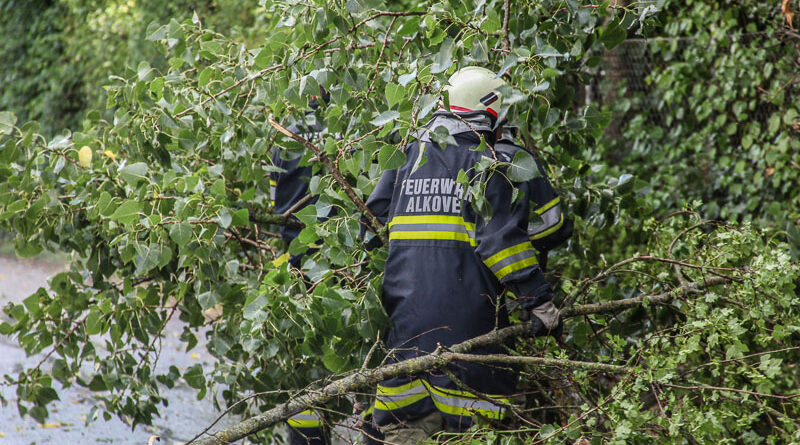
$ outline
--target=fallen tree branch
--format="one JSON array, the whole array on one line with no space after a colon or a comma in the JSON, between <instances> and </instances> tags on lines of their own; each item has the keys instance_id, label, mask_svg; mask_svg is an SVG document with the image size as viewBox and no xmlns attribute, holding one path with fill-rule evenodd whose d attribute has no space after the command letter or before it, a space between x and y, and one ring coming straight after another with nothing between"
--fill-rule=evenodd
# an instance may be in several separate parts
<instances>
[{"instance_id":1,"label":"fallen tree branch","mask_svg":"<svg viewBox=\"0 0 800 445\"><path fill-rule=\"evenodd\" d=\"M531 357L496 355L479 355L467 354L469 351L489 345L499 344L510 338L522 336L531 331L530 322L517 324L470 339L444 350L440 349L430 354L372 369L359 369L313 392L302 394L259 415L249 418L196 441L188 442L203 445L220 445L232 443L287 419L311 406L322 405L333 399L354 391L369 389L381 381L401 375L411 375L432 369L446 366L453 360L519 363L582 369L591 369L619 373L629 373L629 368L617 365ZM669 302L676 295L700 292L704 288L731 281L721 277L715 277L700 283L691 283L657 295L576 306L564 309L560 312L564 318L590 314L615 312L645 304L661 304Z\"/></svg>"},{"instance_id":2,"label":"fallen tree branch","mask_svg":"<svg viewBox=\"0 0 800 445\"><path fill-rule=\"evenodd\" d=\"M621 300L615 300L604 302L568 307L561 310L561 314L565 318L588 314L613 312L639 306L646 302L650 304L661 304L666 303L672 300L676 294L684 293L688 294L692 293L696 293L707 287L714 286L730 282L732 280L724 277L714 277L708 279L703 283L689 283L683 286L677 287L671 291L666 292L652 296L641 296L633 298Z\"/></svg>"},{"instance_id":3,"label":"fallen tree branch","mask_svg":"<svg viewBox=\"0 0 800 445\"><path fill-rule=\"evenodd\" d=\"M477 363L496 363L519 364L532 365L544 367L555 367L590 370L601 371L616 373L626 373L632 371L628 367L603 363L568 360L540 357L501 355L503 354L488 355L455 353L444 353L440 355L450 361L461 361Z\"/></svg>"},{"instance_id":4,"label":"fallen tree branch","mask_svg":"<svg viewBox=\"0 0 800 445\"><path fill-rule=\"evenodd\" d=\"M258 214L250 213L250 221L253 222L266 225L273 224L293 228L297 228L301 229L305 227L303 223L287 216L275 214Z\"/></svg>"},{"instance_id":5,"label":"fallen tree branch","mask_svg":"<svg viewBox=\"0 0 800 445\"><path fill-rule=\"evenodd\" d=\"M378 219L369 209L364 202L356 193L340 172L338 168L324 152L318 147L306 139L282 126L271 117L267 120L274 128L283 134L295 140L314 153L317 158L322 162L348 197L361 211L368 219L372 227L380 237L384 245L388 246L389 242L388 238L385 233L381 230L384 226Z\"/></svg>"}]
</instances>

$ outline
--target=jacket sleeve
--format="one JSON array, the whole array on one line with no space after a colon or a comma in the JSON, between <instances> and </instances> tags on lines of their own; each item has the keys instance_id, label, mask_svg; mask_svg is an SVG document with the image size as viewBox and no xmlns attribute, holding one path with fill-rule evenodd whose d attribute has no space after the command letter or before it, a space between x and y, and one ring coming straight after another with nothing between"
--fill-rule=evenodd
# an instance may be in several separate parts
<instances>
[{"instance_id":1,"label":"jacket sleeve","mask_svg":"<svg viewBox=\"0 0 800 445\"><path fill-rule=\"evenodd\" d=\"M534 157L541 175L533 179L526 184L528 191L528 197L532 202L530 220L528 227L528 235L534 247L539 250L544 251L553 249L568 240L572 234L572 221L564 213L559 194L552 186L538 158Z\"/></svg>"},{"instance_id":2,"label":"jacket sleeve","mask_svg":"<svg viewBox=\"0 0 800 445\"><path fill-rule=\"evenodd\" d=\"M381 176L378 183L366 202L368 208L381 222L385 224L389 215L390 206L393 195L397 172L396 170L386 170Z\"/></svg>"},{"instance_id":3,"label":"jacket sleeve","mask_svg":"<svg viewBox=\"0 0 800 445\"><path fill-rule=\"evenodd\" d=\"M512 205L511 200L513 186L502 174L494 174L487 182L484 196L492 207L493 215L488 221L477 217L475 233L477 243L476 252L484 264L500 282L511 290L526 309L531 309L552 299L552 294L537 261L536 253L528 236L528 221L530 206L527 199Z\"/></svg>"},{"instance_id":4,"label":"jacket sleeve","mask_svg":"<svg viewBox=\"0 0 800 445\"><path fill-rule=\"evenodd\" d=\"M397 170L388 170L383 173L378 183L366 202L368 208L383 225L387 224L397 175ZM381 245L381 241L379 237L375 236L368 241L366 247L369 249L375 248ZM366 234L366 226L371 224L365 215L362 219L362 226L361 235L363 239Z\"/></svg>"},{"instance_id":5,"label":"jacket sleeve","mask_svg":"<svg viewBox=\"0 0 800 445\"><path fill-rule=\"evenodd\" d=\"M270 198L270 205L274 207L275 205L277 190L277 184L282 174L278 172L270 172L269 182ZM271 159L274 166L284 169L283 165L285 161L280 158L280 152L277 147L273 147Z\"/></svg>"}]
</instances>

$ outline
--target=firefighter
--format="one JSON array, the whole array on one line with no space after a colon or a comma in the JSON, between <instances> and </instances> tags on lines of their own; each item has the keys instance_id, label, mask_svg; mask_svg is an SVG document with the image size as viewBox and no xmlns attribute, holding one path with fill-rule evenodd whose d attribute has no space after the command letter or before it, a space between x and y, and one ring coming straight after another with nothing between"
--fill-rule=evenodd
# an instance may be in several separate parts
<instances>
[{"instance_id":1,"label":"firefighter","mask_svg":"<svg viewBox=\"0 0 800 445\"><path fill-rule=\"evenodd\" d=\"M270 190L273 209L276 214L282 214L293 208L297 203L305 199L309 193L309 182L313 173L313 168L311 164L301 166L302 156L287 160L281 156L281 150L277 147L273 147L272 154L273 165L284 170L280 172L271 172L270 177ZM325 128L316 119L314 113L310 112L301 120L292 125L288 129L310 141L316 143L320 138ZM280 230L282 237L287 246L298 236L301 230L296 227L282 226ZM299 268L303 255L293 255L290 259L291 266ZM309 105L312 110L318 108L317 97L313 97ZM296 211L315 202L317 198L313 198L295 210ZM327 100L323 94L322 100Z\"/></svg>"},{"instance_id":2,"label":"firefighter","mask_svg":"<svg viewBox=\"0 0 800 445\"><path fill-rule=\"evenodd\" d=\"M305 203L294 210L296 211L317 201L315 197L309 200L309 182L313 174L313 166L301 164L301 156L288 160L282 158L280 149L274 146L272 154L273 164L284 171L270 174L271 198L275 214L283 214L305 199ZM297 414L288 419L290 445L326 445L330 443L330 435L323 417L315 410L309 409ZM297 134L314 143L318 143L326 129L316 119L312 111L287 129ZM371 411L367 410L362 415L360 425L363 433L362 442L367 445L378 444L373 438L381 438L380 433L372 429L369 415ZM294 227L282 226L281 235L287 246L299 235L300 229ZM328 103L328 94L321 90L321 96L312 98L309 105L312 110L318 109L318 100ZM289 261L293 267L299 268L304 254L292 255Z\"/></svg>"},{"instance_id":3,"label":"firefighter","mask_svg":"<svg viewBox=\"0 0 800 445\"><path fill-rule=\"evenodd\" d=\"M559 212L560 227L541 230L535 221L528 232L532 199L541 199L534 183L511 184L501 172L477 172L476 167L482 156L497 156L498 161L510 162L518 146L506 143L502 151L475 151L483 138L493 146L499 129L497 119L503 101L500 89L504 82L488 69L468 66L451 75L448 86L450 110L437 110L417 139L404 148L408 160L401 168L384 172L367 203L369 209L389 227L389 246L383 285L383 303L392 323L386 342L393 352L392 360L399 361L432 352L440 345L449 346L509 325L508 314L501 301L504 288L512 291L531 318L534 336L560 336L561 318L553 302L553 292L539 267L531 237L538 243L557 243L553 236L569 236ZM471 426L473 414L497 423L506 418L516 384L516 373L509 369L457 361L442 373L432 372L396 377L379 383L373 415L388 443L403 444L419 443L439 430L462 431ZM466 173L471 185L478 181L485 183L483 198L492 208L492 218L482 218L473 210L472 201L476 199L458 179L460 170ZM430 138L431 131L443 125L456 142L442 148ZM547 211L559 203L551 200L537 204L543 223L554 220ZM480 354L502 353L500 345L473 351ZM525 195L517 203L510 202L515 184ZM428 159L422 166L415 162L422 153Z\"/></svg>"},{"instance_id":4,"label":"firefighter","mask_svg":"<svg viewBox=\"0 0 800 445\"><path fill-rule=\"evenodd\" d=\"M313 173L313 167L309 165L301 165L302 156L288 160L281 158L281 151L278 147L274 147L272 153L273 164L283 170L282 172L271 172L270 177L270 189L273 208L276 214L282 214L291 209L309 194L309 182ZM320 414L314 410L308 409L291 417L287 421L289 428L289 445L326 445L330 443L329 436L324 420ZM290 131L300 135L310 141L315 142L320 138L323 128L316 120L312 112L305 115L303 119L289 127ZM283 239L287 246L299 235L300 229L283 225L280 230ZM289 261L292 266L300 267L303 255L293 255ZM312 110L317 108L316 99L312 99L310 106ZM305 205L313 204L314 199L308 201Z\"/></svg>"}]
</instances>

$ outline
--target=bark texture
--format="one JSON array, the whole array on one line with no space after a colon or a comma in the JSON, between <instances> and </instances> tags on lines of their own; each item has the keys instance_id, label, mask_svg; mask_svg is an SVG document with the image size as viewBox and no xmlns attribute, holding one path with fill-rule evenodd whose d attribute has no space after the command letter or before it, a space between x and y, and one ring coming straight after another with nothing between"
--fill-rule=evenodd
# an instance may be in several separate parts
<instances>
[{"instance_id":1,"label":"bark texture","mask_svg":"<svg viewBox=\"0 0 800 445\"><path fill-rule=\"evenodd\" d=\"M287 419L310 406L320 406L333 399L358 390L368 390L381 381L400 375L413 374L445 366L455 360L483 362L519 363L546 367L550 366L574 369L585 369L615 373L628 373L631 369L624 366L537 357L496 355L481 355L467 354L471 350L493 344L498 344L512 337L524 336L531 330L529 322L517 324L476 337L448 348L442 348L430 354L412 359L371 369L359 369L319 389L302 394L259 415L247 419L190 443L202 445L220 445L232 443ZM715 277L707 280L703 283L691 283L660 294L606 302L575 306L563 309L561 313L564 318L600 313L611 313L647 304L664 304L681 294L699 293L705 288L729 282L729 278Z\"/></svg>"}]
</instances>

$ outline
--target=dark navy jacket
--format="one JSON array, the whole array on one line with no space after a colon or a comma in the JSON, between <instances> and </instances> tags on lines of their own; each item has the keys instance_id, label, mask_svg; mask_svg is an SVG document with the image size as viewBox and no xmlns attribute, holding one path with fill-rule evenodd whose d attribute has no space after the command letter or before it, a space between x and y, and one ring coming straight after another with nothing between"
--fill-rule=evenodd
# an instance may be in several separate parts
<instances>
[{"instance_id":1,"label":"dark navy jacket","mask_svg":"<svg viewBox=\"0 0 800 445\"><path fill-rule=\"evenodd\" d=\"M571 237L573 229L572 220L564 213L559 194L552 185L539 159L534 155L540 175L523 184L518 185L526 194L531 202L531 215L528 225L529 237L534 247L545 255L550 250L562 244ZM501 138L494 147L499 156L511 160L516 152L524 149L514 141L514 137L511 131L504 131Z\"/></svg>"},{"instance_id":2,"label":"dark navy jacket","mask_svg":"<svg viewBox=\"0 0 800 445\"><path fill-rule=\"evenodd\" d=\"M508 315L500 300L503 289L507 287L518 297L526 308L533 308L547 301L548 297L541 293L543 280L529 232L530 200L539 192L533 184L513 184L500 172L479 177L474 168L484 156L491 157L491 150L473 151L480 143L480 137L472 131L451 132L456 144L443 148L431 141L415 141L406 147L407 163L398 169L384 172L367 203L368 207L389 225L389 248L383 285L383 303L393 323L386 342L394 351L394 360L403 360L434 351L438 345L449 346L509 325ZM480 401L469 401L469 395L456 391L460 386L443 375L430 374L423 376L408 376L384 381L379 387L375 415L379 424L419 417L435 407L444 413L469 417L469 410L459 411L460 407L475 407ZM515 373L498 368L470 363L457 363L451 370L462 384L486 394L505 395L513 393L516 381ZM493 216L487 220L476 214L471 205L473 198L457 180L460 171L464 171L471 182L484 181L486 199L493 209ZM452 124L456 118L443 111L433 114L436 123ZM512 206L511 197L515 185L526 195ZM514 151L506 147L498 156L498 160L508 162ZM475 353L500 353L502 346L481 349ZM421 149L427 161L416 166ZM477 131L493 142L491 132ZM426 389L431 398L422 398L421 388ZM541 208L554 200L551 196L547 202L537 203ZM486 406L486 414L491 417L493 407Z\"/></svg>"},{"instance_id":3,"label":"dark navy jacket","mask_svg":"<svg viewBox=\"0 0 800 445\"><path fill-rule=\"evenodd\" d=\"M300 165L302 156L288 160L281 158L281 150L277 147L273 147L272 160L274 165L284 170L283 172L273 172L270 176L270 184L274 213L279 214L284 213L309 194L309 182L313 172L313 165ZM318 122L311 125L304 122L299 122L291 125L288 129L310 141L315 142L324 129ZM282 226L280 230L283 239L287 245L298 236L302 229L294 227ZM294 255L290 261L294 267L299 267L302 255ZM314 198L304 205L312 204L317 200Z\"/></svg>"}]
</instances>

